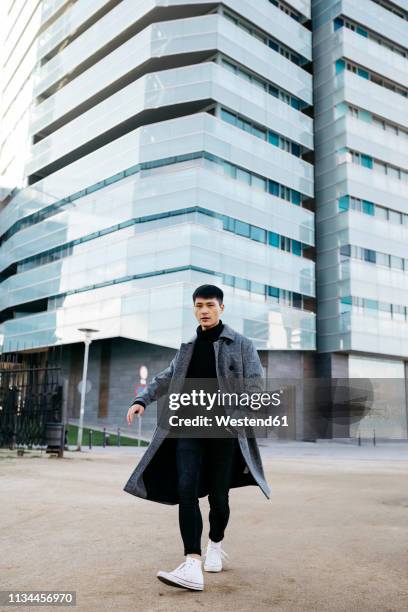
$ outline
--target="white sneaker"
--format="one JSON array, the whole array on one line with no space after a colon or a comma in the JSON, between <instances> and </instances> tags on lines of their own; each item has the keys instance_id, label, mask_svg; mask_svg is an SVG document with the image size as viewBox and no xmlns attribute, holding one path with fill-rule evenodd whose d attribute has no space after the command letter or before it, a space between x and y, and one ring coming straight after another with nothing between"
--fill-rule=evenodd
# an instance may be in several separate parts
<instances>
[{"instance_id":1,"label":"white sneaker","mask_svg":"<svg viewBox=\"0 0 408 612\"><path fill-rule=\"evenodd\" d=\"M223 560L228 560L229 558L228 554L222 549L222 541L216 543L209 540L208 542L204 566L204 570L210 572L220 572L223 568Z\"/></svg>"},{"instance_id":2,"label":"white sneaker","mask_svg":"<svg viewBox=\"0 0 408 612\"><path fill-rule=\"evenodd\" d=\"M171 572L160 571L156 574L158 579L168 585L183 588L183 587L192 590L203 590L204 586L204 582L201 564L201 559L193 558L195 557L186 556L186 560Z\"/></svg>"}]
</instances>

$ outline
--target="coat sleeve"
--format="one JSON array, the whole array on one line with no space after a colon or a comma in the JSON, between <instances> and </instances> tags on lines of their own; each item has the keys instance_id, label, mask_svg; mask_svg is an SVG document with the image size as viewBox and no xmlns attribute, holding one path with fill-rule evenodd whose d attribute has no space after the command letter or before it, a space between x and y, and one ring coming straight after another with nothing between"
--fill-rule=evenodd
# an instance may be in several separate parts
<instances>
[{"instance_id":1,"label":"coat sleeve","mask_svg":"<svg viewBox=\"0 0 408 612\"><path fill-rule=\"evenodd\" d=\"M259 356L254 344L250 339L246 338L243 348L243 373L245 390L248 394L255 393L259 393L263 392L265 387L264 372Z\"/></svg>"},{"instance_id":2,"label":"coat sleeve","mask_svg":"<svg viewBox=\"0 0 408 612\"><path fill-rule=\"evenodd\" d=\"M135 399L132 403L132 405L139 402L146 407L151 403L155 401L167 392L171 380L173 376L176 359L178 355L178 351L168 367L163 370L154 376L147 386L143 390Z\"/></svg>"}]
</instances>

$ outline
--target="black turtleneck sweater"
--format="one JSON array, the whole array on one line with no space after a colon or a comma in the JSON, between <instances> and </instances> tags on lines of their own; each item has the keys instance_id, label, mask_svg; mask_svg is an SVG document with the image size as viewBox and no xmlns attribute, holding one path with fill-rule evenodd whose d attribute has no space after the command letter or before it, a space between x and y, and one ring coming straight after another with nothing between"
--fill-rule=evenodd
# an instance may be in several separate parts
<instances>
[{"instance_id":1,"label":"black turtleneck sweater","mask_svg":"<svg viewBox=\"0 0 408 612\"><path fill-rule=\"evenodd\" d=\"M194 389L198 391L202 390L207 393L217 393L219 388L216 369L215 351L213 343L218 340L224 326L221 319L217 325L204 331L201 326L197 327L197 336L189 365L187 371L182 393L190 393ZM178 410L179 416L190 416L191 410L189 407L183 407ZM194 429L197 436L203 435L207 435L206 427L201 433L201 428L198 427ZM214 407L218 414L224 414L223 409L216 405ZM194 409L192 414L204 414L201 410Z\"/></svg>"},{"instance_id":2,"label":"black turtleneck sweater","mask_svg":"<svg viewBox=\"0 0 408 612\"><path fill-rule=\"evenodd\" d=\"M224 325L220 319L217 325L204 331L199 325L197 328L197 337L193 352L187 372L185 377L191 379L198 378L217 379L215 357L215 353L213 344L219 337L223 329Z\"/></svg>"}]
</instances>

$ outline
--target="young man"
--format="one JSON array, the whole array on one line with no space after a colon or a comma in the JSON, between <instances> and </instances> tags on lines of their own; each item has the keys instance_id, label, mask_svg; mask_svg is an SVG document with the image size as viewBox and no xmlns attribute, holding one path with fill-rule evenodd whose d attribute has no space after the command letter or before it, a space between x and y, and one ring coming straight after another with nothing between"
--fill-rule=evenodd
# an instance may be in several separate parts
<instances>
[{"instance_id":1,"label":"young man","mask_svg":"<svg viewBox=\"0 0 408 612\"><path fill-rule=\"evenodd\" d=\"M206 550L204 570L208 572L220 572L228 555L221 546L229 519L229 488L257 484L269 500L270 490L264 476L262 463L255 437L247 438L245 430L236 435L227 427L215 437L194 438L190 437L169 438L159 424L147 450L123 489L136 496L167 504L179 503L179 525L184 547L185 561L172 571L158 571L157 578L169 585L195 590L204 590L201 555L202 518L198 499L208 494L209 506L209 539ZM127 412L127 423L131 424L135 414L142 415L147 405L166 394L189 390L189 380L204 378L211 387L230 393L234 391L260 392L263 388L263 371L258 354L251 340L235 331L219 319L224 310L223 291L214 285L201 285L193 294L194 313L199 325L194 336L188 343L183 343L168 368L158 374L135 400Z\"/></svg>"}]
</instances>

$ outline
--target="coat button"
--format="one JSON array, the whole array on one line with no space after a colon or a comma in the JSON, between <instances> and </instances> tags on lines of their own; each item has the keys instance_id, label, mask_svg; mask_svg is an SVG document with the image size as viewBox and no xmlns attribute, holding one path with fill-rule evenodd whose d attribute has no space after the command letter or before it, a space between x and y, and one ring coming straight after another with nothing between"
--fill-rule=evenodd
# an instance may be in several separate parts
<instances>
[{"instance_id":1,"label":"coat button","mask_svg":"<svg viewBox=\"0 0 408 612\"><path fill-rule=\"evenodd\" d=\"M230 365L229 368L229 370L233 371L234 370L234 366L232 365Z\"/></svg>"}]
</instances>

